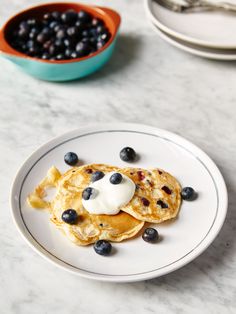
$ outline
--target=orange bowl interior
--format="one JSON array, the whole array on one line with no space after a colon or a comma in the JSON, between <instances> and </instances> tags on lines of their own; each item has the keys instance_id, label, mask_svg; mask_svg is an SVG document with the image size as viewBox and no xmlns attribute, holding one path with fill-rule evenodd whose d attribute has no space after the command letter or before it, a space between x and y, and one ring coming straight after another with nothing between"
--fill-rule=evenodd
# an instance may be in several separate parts
<instances>
[{"instance_id":1,"label":"orange bowl interior","mask_svg":"<svg viewBox=\"0 0 236 314\"><path fill-rule=\"evenodd\" d=\"M112 10L108 8L99 7L86 5L77 3L71 3L50 3L36 6L25 10L20 12L8 20L3 27L0 32L0 51L13 55L26 58L35 59L45 62L56 63L65 63L79 61L92 57L104 50L114 39L118 30L120 23L120 18L119 14ZM21 21L31 18L41 19L45 13L50 12L56 11L63 12L72 9L76 11L84 10L91 14L92 16L103 20L105 24L111 33L111 37L104 47L88 56L81 58L69 60L63 60L59 61L53 60L44 60L33 57L30 57L14 49L10 44L11 37L13 32Z\"/></svg>"}]
</instances>

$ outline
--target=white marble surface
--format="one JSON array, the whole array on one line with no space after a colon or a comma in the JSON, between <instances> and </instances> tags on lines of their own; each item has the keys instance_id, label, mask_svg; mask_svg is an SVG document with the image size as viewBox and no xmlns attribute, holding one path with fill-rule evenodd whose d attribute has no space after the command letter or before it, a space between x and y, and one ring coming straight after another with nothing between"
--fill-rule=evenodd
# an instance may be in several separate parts
<instances>
[{"instance_id":1,"label":"white marble surface","mask_svg":"<svg viewBox=\"0 0 236 314\"><path fill-rule=\"evenodd\" d=\"M108 65L98 73L81 81L57 84L38 81L20 72L11 64L1 58L0 63L0 196L0 313L30 314L99 313L166 313L236 313L236 247L235 242L236 220L236 147L235 82L236 78L235 63L214 62L189 55L170 46L157 37L147 22L144 13L142 0L94 1L83 2L106 4L118 10L123 18L121 33L115 54ZM22 239L12 222L8 200L11 183L18 168L27 156L42 143L70 129L94 122L107 122L122 121L145 123L170 130L184 136L198 145L212 157L221 169L228 186L229 196L229 210L226 221L218 237L205 253L185 267L169 275L145 282L130 284L114 284L95 282L79 278L54 267L32 251ZM40 2L31 0L0 0L0 23L2 24L10 15L27 6Z\"/></svg>"}]
</instances>

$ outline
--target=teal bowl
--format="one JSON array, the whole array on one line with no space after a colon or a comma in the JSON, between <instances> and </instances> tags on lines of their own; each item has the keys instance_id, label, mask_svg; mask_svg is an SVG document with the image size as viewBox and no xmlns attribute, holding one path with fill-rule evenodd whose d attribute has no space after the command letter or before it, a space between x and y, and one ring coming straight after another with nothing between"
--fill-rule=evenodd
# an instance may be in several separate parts
<instances>
[{"instance_id":1,"label":"teal bowl","mask_svg":"<svg viewBox=\"0 0 236 314\"><path fill-rule=\"evenodd\" d=\"M81 78L91 74L100 69L110 58L113 52L121 19L119 14L113 10L101 7L84 5L77 3L50 3L42 5L36 6L21 12L9 19L0 31L0 55L12 62L19 68L25 72L41 80L54 81L67 81ZM94 17L102 19L108 28L112 36L103 48L85 57L76 59L56 61L57 60L44 60L37 58L28 56L14 49L9 43L9 37L19 23L21 21L31 17L38 18L42 17L44 13L55 11L65 11L71 9L78 11L82 9L88 12Z\"/></svg>"}]
</instances>

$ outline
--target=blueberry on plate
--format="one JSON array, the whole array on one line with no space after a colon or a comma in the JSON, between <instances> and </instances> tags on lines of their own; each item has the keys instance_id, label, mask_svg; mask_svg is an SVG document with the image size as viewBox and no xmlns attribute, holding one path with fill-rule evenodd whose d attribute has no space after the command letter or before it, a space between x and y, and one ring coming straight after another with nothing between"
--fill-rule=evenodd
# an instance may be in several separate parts
<instances>
[{"instance_id":1,"label":"blueberry on plate","mask_svg":"<svg viewBox=\"0 0 236 314\"><path fill-rule=\"evenodd\" d=\"M98 241L94 243L94 249L97 254L105 256L109 255L111 253L112 247L111 243L105 240L98 240Z\"/></svg>"},{"instance_id":2,"label":"blueberry on plate","mask_svg":"<svg viewBox=\"0 0 236 314\"><path fill-rule=\"evenodd\" d=\"M85 200L89 200L94 193L95 195L95 189L92 188L92 187L88 187L84 189L82 193L82 198Z\"/></svg>"},{"instance_id":3,"label":"blueberry on plate","mask_svg":"<svg viewBox=\"0 0 236 314\"><path fill-rule=\"evenodd\" d=\"M97 171L93 173L91 177L91 181L94 182L99 180L103 178L105 174L101 171Z\"/></svg>"},{"instance_id":4,"label":"blueberry on plate","mask_svg":"<svg viewBox=\"0 0 236 314\"><path fill-rule=\"evenodd\" d=\"M76 165L78 161L78 157L77 154L76 154L72 152L68 152L64 157L64 159L65 163L72 166Z\"/></svg>"},{"instance_id":5,"label":"blueberry on plate","mask_svg":"<svg viewBox=\"0 0 236 314\"><path fill-rule=\"evenodd\" d=\"M123 177L122 176L120 173L115 173L111 175L110 179L110 183L115 184L115 185L121 183Z\"/></svg>"},{"instance_id":6,"label":"blueberry on plate","mask_svg":"<svg viewBox=\"0 0 236 314\"><path fill-rule=\"evenodd\" d=\"M76 211L73 209L68 209L63 212L61 217L64 222L69 224L73 224L77 223L78 219L78 215Z\"/></svg>"},{"instance_id":7,"label":"blueberry on plate","mask_svg":"<svg viewBox=\"0 0 236 314\"><path fill-rule=\"evenodd\" d=\"M152 243L157 241L159 236L157 230L153 228L146 228L142 236L142 237L144 241Z\"/></svg>"},{"instance_id":8,"label":"blueberry on plate","mask_svg":"<svg viewBox=\"0 0 236 314\"><path fill-rule=\"evenodd\" d=\"M196 195L196 194L193 188L191 187L184 187L182 190L181 195L183 200L187 200L190 201L195 199Z\"/></svg>"},{"instance_id":9,"label":"blueberry on plate","mask_svg":"<svg viewBox=\"0 0 236 314\"><path fill-rule=\"evenodd\" d=\"M120 152L120 156L121 160L129 162L133 162L136 158L136 153L134 149L130 147L127 147L123 148Z\"/></svg>"}]
</instances>

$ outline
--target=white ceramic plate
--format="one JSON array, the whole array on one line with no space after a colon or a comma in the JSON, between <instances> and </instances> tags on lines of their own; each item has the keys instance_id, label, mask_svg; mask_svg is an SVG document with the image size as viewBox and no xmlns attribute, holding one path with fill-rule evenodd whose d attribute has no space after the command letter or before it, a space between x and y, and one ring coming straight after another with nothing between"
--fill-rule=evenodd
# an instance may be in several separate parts
<instances>
[{"instance_id":1,"label":"white ceramic plate","mask_svg":"<svg viewBox=\"0 0 236 314\"><path fill-rule=\"evenodd\" d=\"M202 46L198 46L184 41L176 38L162 31L156 26L153 23L152 26L153 28L161 38L170 44L182 50L192 54L195 55L205 58L209 59L225 61L231 61L236 60L236 48L234 51L232 50L215 49L211 48L207 48Z\"/></svg>"},{"instance_id":2,"label":"white ceramic plate","mask_svg":"<svg viewBox=\"0 0 236 314\"><path fill-rule=\"evenodd\" d=\"M214 163L204 152L183 138L167 131L148 126L140 125L119 123L87 127L72 131L56 138L42 146L27 159L18 172L12 187L11 202L13 217L18 229L30 246L43 257L64 269L84 277L99 280L119 282L128 282L148 279L166 274L175 270L190 262L205 250L212 242L221 228L224 221L227 209L227 192L223 177ZM176 221L155 225L163 239L160 243L152 244L144 242L140 236L134 239L119 243L113 244L116 252L112 256L103 257L95 253L92 246L80 247L73 244L49 221L49 214L45 211L36 210L28 207L26 203L26 197L44 176L50 166L55 165L62 171L68 169L63 160L64 154L69 151L74 151L86 163L107 163L119 166L128 166L119 157L120 150L126 146L131 146L140 154L140 160L133 166L150 167L158 166L168 171L178 178L183 186L192 186L199 194L198 199L192 202L183 202L178 219Z\"/></svg>"},{"instance_id":3,"label":"white ceramic plate","mask_svg":"<svg viewBox=\"0 0 236 314\"><path fill-rule=\"evenodd\" d=\"M234 49L236 48L236 14L223 12L222 11L194 13L176 13L163 7L152 0L144 0L146 12L150 20L160 29L168 34L177 38L191 43L213 48ZM179 0L172 0L177 1Z\"/></svg>"}]
</instances>

